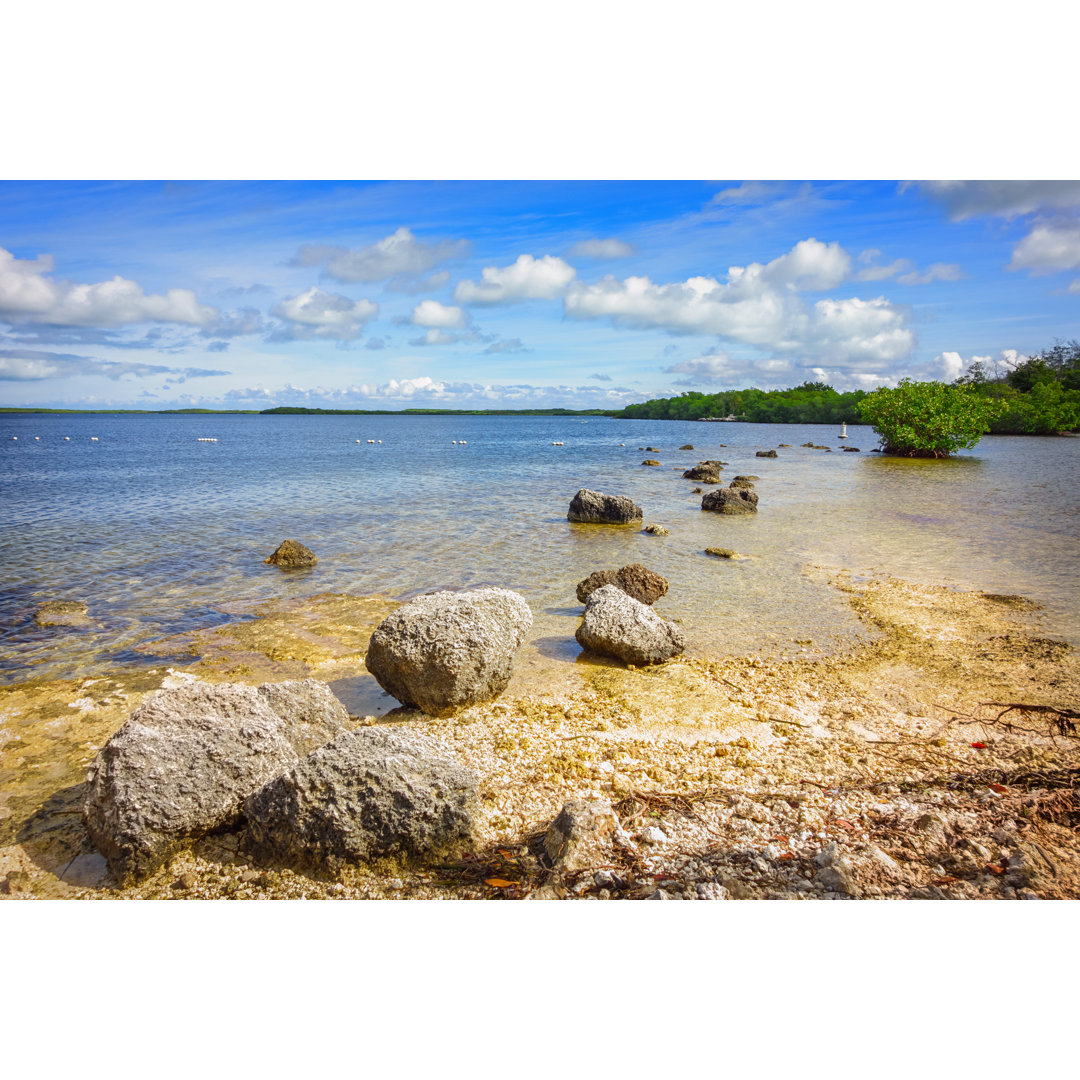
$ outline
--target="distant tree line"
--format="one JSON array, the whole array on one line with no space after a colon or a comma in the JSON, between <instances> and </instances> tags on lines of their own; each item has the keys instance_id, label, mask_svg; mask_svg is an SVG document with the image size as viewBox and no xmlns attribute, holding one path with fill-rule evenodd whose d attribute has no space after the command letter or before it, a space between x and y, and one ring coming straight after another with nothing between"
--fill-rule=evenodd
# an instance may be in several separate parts
<instances>
[{"instance_id":1,"label":"distant tree line","mask_svg":"<svg viewBox=\"0 0 1080 1080\"><path fill-rule=\"evenodd\" d=\"M990 423L989 432L995 434L1049 434L1080 431L1080 341L1074 340L1067 342L1056 341L1053 346L1016 363L1001 362L988 364L975 360L956 383L971 388L978 396L998 403L997 415Z\"/></svg>"},{"instance_id":2,"label":"distant tree line","mask_svg":"<svg viewBox=\"0 0 1080 1080\"><path fill-rule=\"evenodd\" d=\"M743 421L758 423L821 424L855 423L859 421L858 402L867 395L861 389L843 394L822 382L806 382L792 389L768 391L752 388L707 394L689 390L676 397L656 399L630 406L614 414L617 418L638 419L694 420L733 417Z\"/></svg>"},{"instance_id":3,"label":"distant tree line","mask_svg":"<svg viewBox=\"0 0 1080 1080\"><path fill-rule=\"evenodd\" d=\"M970 389L974 394L966 400L986 400L995 404L993 409L978 410L980 416L990 416L988 431L995 434L1049 434L1080 431L1080 341L1056 342L1053 346L1014 364L974 361L954 385ZM806 382L792 389L765 391L754 388L708 393L688 390L676 397L655 399L609 414L624 419L700 420L711 417L761 423L810 424L858 423L861 419L859 404L868 396L863 390L841 393L823 382Z\"/></svg>"}]
</instances>

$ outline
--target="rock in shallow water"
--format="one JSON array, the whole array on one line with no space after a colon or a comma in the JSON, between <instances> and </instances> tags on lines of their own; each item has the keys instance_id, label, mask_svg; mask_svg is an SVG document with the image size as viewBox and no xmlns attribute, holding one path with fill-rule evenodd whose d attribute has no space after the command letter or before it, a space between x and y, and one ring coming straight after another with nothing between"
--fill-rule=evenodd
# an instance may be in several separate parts
<instances>
[{"instance_id":1,"label":"rock in shallow water","mask_svg":"<svg viewBox=\"0 0 1080 1080\"><path fill-rule=\"evenodd\" d=\"M668 580L640 564L631 564L616 570L608 570L596 571L577 585L576 594L579 601L584 603L593 592L605 585L614 585L630 596L644 604L651 605L668 592Z\"/></svg>"},{"instance_id":2,"label":"rock in shallow water","mask_svg":"<svg viewBox=\"0 0 1080 1080\"><path fill-rule=\"evenodd\" d=\"M663 619L648 606L635 600L614 585L605 585L591 594L587 602L583 620L576 633L576 639L586 650L637 665L644 665L660 663L684 651L685 641L681 630L674 624Z\"/></svg>"},{"instance_id":3,"label":"rock in shallow water","mask_svg":"<svg viewBox=\"0 0 1080 1080\"><path fill-rule=\"evenodd\" d=\"M37 608L34 618L37 624L44 627L63 626L81 627L91 625L93 621L88 614L88 608L85 603L76 601L46 601Z\"/></svg>"},{"instance_id":4,"label":"rock in shallow water","mask_svg":"<svg viewBox=\"0 0 1080 1080\"><path fill-rule=\"evenodd\" d=\"M737 514L751 514L757 512L758 495L753 490L738 488L720 488L705 494L702 501L701 509L730 515Z\"/></svg>"},{"instance_id":5,"label":"rock in shallow water","mask_svg":"<svg viewBox=\"0 0 1080 1080\"><path fill-rule=\"evenodd\" d=\"M146 877L186 843L240 820L244 798L297 762L301 753L340 734L348 714L324 684L310 680L255 689L247 685L193 683L151 694L108 741L90 767L83 818L94 843L121 884Z\"/></svg>"},{"instance_id":6,"label":"rock in shallow water","mask_svg":"<svg viewBox=\"0 0 1080 1080\"><path fill-rule=\"evenodd\" d=\"M271 556L263 561L268 564L276 565L284 569L310 567L317 563L317 558L313 552L298 541L288 539L283 541Z\"/></svg>"},{"instance_id":7,"label":"rock in shallow water","mask_svg":"<svg viewBox=\"0 0 1080 1080\"><path fill-rule=\"evenodd\" d=\"M466 706L493 699L505 690L511 675L513 659L533 621L529 607L519 594L505 589L491 588L460 592L443 591L415 598L387 617L371 636L364 664L384 689L404 705L414 706L434 716L447 716Z\"/></svg>"},{"instance_id":8,"label":"rock in shallow water","mask_svg":"<svg viewBox=\"0 0 1080 1080\"><path fill-rule=\"evenodd\" d=\"M477 791L477 774L433 754L430 741L378 729L365 729L347 733L318 749L248 798L244 807L253 844L262 854L301 868L332 870L380 855L397 853L420 854L471 834Z\"/></svg>"},{"instance_id":9,"label":"rock in shallow water","mask_svg":"<svg viewBox=\"0 0 1080 1080\"><path fill-rule=\"evenodd\" d=\"M567 516L569 521L579 523L626 524L643 519L643 510L628 497L605 494L581 488L572 499Z\"/></svg>"}]
</instances>

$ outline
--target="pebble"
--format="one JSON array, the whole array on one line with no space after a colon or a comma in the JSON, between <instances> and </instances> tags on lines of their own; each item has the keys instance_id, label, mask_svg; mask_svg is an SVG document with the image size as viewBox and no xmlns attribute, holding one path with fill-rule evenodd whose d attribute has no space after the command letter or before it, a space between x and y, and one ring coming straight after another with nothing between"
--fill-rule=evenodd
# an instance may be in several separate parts
<instances>
[{"instance_id":1,"label":"pebble","mask_svg":"<svg viewBox=\"0 0 1080 1080\"><path fill-rule=\"evenodd\" d=\"M661 829L655 826L649 826L639 832L639 838L642 842L652 844L666 844L669 838Z\"/></svg>"}]
</instances>

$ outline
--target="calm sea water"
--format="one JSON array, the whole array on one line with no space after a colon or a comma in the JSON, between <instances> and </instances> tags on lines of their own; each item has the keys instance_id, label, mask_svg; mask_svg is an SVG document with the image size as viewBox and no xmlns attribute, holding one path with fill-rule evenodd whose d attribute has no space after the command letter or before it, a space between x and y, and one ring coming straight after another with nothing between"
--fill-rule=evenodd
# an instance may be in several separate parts
<instances>
[{"instance_id":1,"label":"calm sea water","mask_svg":"<svg viewBox=\"0 0 1080 1080\"><path fill-rule=\"evenodd\" d=\"M718 653L794 651L793 639L844 639L858 628L845 603L806 566L834 567L1025 595L1046 605L1045 627L1076 642L1080 634L1080 439L992 437L952 461L901 461L869 453L877 439L868 428L850 426L848 443L863 452L845 454L833 428L537 417L0 415L0 680L90 673L118 660L134 661L133 646L166 634L223 622L218 605L232 601L339 591L404 597L436 589L496 584L521 591L534 612L533 648L569 660L577 653L575 583L594 570L639 561L668 577L671 589L656 610L683 621L694 649ZM724 476L756 473L760 513L745 518L704 514L681 470L705 457L728 461ZM671 536L657 538L632 530L573 525L565 521L569 500L580 487L632 496ZM93 630L43 630L31 621L35 607L45 599L83 599L101 627ZM315 569L285 573L262 562L285 537L301 540L320 556ZM732 563L702 554L711 545L733 548L752 557ZM754 453L789 443L774 460ZM798 446L808 441L833 447L831 454ZM658 458L663 467L642 467L644 458Z\"/></svg>"}]
</instances>

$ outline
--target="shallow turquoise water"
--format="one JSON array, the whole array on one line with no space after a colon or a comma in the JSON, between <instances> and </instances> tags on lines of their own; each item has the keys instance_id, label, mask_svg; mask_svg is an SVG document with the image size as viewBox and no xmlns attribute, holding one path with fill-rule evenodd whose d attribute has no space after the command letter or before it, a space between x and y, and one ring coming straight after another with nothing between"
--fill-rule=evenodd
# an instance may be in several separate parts
<instances>
[{"instance_id":1,"label":"shallow turquoise water","mask_svg":"<svg viewBox=\"0 0 1080 1080\"><path fill-rule=\"evenodd\" d=\"M402 597L439 588L498 584L521 591L534 611L536 648L569 659L577 653L575 583L593 570L639 561L667 576L671 589L656 608L684 621L693 648L717 652L792 651L792 639L837 640L855 633L856 623L838 595L804 567L823 566L1025 595L1046 605L1045 628L1077 642L1080 631L1080 439L992 437L952 461L906 461L869 453L877 440L869 429L851 425L847 442L863 452L841 453L837 430L823 427L532 417L107 416L1 414L0 419L0 679L89 673L114 660L134 661L133 646L165 634L225 620L217 606L228 601L337 591ZM705 457L726 460L725 476L756 473L760 513L747 518L704 514L681 470ZM672 534L657 538L634 530L570 525L564 515L579 487L629 495ZM101 625L96 631L43 630L31 621L37 604L51 598L83 599ZM311 571L283 572L261 561L286 537L300 539L320 557ZM733 563L702 554L710 545L732 547L753 557ZM782 444L778 459L758 459L754 452ZM832 453L798 446L808 441L833 447ZM641 466L646 457L660 459L661 468Z\"/></svg>"}]
</instances>

